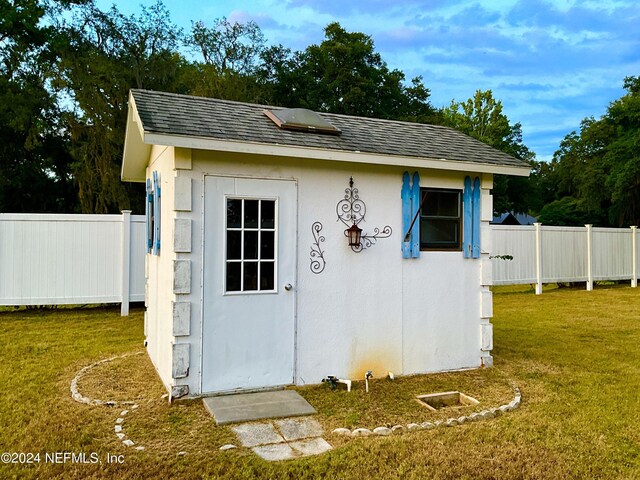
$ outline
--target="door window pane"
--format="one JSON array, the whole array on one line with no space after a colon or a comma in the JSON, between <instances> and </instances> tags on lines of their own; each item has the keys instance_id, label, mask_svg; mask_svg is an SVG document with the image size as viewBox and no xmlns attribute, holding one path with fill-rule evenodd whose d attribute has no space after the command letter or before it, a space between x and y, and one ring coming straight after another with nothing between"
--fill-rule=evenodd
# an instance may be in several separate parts
<instances>
[{"instance_id":1,"label":"door window pane","mask_svg":"<svg viewBox=\"0 0 640 480\"><path fill-rule=\"evenodd\" d=\"M227 262L226 289L228 291L241 291L241 268L242 264L239 262Z\"/></svg>"},{"instance_id":2,"label":"door window pane","mask_svg":"<svg viewBox=\"0 0 640 480\"><path fill-rule=\"evenodd\" d=\"M266 231L262 231L261 234L260 257L263 260L270 260L274 259L274 238L275 232Z\"/></svg>"},{"instance_id":3,"label":"door window pane","mask_svg":"<svg viewBox=\"0 0 640 480\"><path fill-rule=\"evenodd\" d=\"M225 267L226 266L226 292L275 291L276 264L275 260L277 235L276 224L276 200L239 199L227 199Z\"/></svg>"},{"instance_id":4,"label":"door window pane","mask_svg":"<svg viewBox=\"0 0 640 480\"><path fill-rule=\"evenodd\" d=\"M258 210L259 200L244 200L244 228L258 228Z\"/></svg>"},{"instance_id":5,"label":"door window pane","mask_svg":"<svg viewBox=\"0 0 640 480\"><path fill-rule=\"evenodd\" d=\"M269 200L261 200L261 228L266 229L271 229L275 228L275 201Z\"/></svg>"},{"instance_id":6,"label":"door window pane","mask_svg":"<svg viewBox=\"0 0 640 480\"><path fill-rule=\"evenodd\" d=\"M260 267L260 290L274 290L274 262L261 262Z\"/></svg>"},{"instance_id":7,"label":"door window pane","mask_svg":"<svg viewBox=\"0 0 640 480\"><path fill-rule=\"evenodd\" d=\"M228 260L232 259L237 260L241 259L241 241L242 231L231 231L227 230L227 258Z\"/></svg>"},{"instance_id":8,"label":"door window pane","mask_svg":"<svg viewBox=\"0 0 640 480\"><path fill-rule=\"evenodd\" d=\"M238 199L227 199L227 228L241 228L242 208L242 200Z\"/></svg>"},{"instance_id":9,"label":"door window pane","mask_svg":"<svg viewBox=\"0 0 640 480\"><path fill-rule=\"evenodd\" d=\"M258 259L258 231L244 231L244 259Z\"/></svg>"},{"instance_id":10,"label":"door window pane","mask_svg":"<svg viewBox=\"0 0 640 480\"><path fill-rule=\"evenodd\" d=\"M243 291L250 291L258 289L258 262L243 262L244 270L244 280Z\"/></svg>"}]
</instances>

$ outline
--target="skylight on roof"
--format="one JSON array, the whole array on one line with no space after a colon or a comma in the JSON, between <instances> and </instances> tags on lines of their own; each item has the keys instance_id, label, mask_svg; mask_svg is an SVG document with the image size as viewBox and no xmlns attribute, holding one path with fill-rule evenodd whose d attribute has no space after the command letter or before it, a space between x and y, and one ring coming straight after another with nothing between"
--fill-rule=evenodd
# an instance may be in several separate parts
<instances>
[{"instance_id":1,"label":"skylight on roof","mask_svg":"<svg viewBox=\"0 0 640 480\"><path fill-rule=\"evenodd\" d=\"M323 133L337 135L341 135L341 130L336 127L315 112L307 109L299 108L291 108L293 109L264 110L264 114L276 124L281 129Z\"/></svg>"}]
</instances>

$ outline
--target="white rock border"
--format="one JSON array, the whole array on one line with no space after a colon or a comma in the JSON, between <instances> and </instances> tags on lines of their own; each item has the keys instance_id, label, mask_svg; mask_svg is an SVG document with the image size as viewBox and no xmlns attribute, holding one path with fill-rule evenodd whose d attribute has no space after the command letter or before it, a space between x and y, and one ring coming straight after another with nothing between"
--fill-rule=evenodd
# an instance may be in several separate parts
<instances>
[{"instance_id":1,"label":"white rock border","mask_svg":"<svg viewBox=\"0 0 640 480\"><path fill-rule=\"evenodd\" d=\"M107 406L132 405L136 403L135 401L119 401L94 399L82 395L78 390L78 381L92 369L100 365L114 361L114 360L136 355L140 355L144 353L144 351L140 351L138 352L131 352L101 360L82 368L75 376L72 380L70 386L71 395L74 400L80 403L91 405L103 405Z\"/></svg>"},{"instance_id":2,"label":"white rock border","mask_svg":"<svg viewBox=\"0 0 640 480\"><path fill-rule=\"evenodd\" d=\"M136 443L132 440L127 438L125 433L123 429L123 425L125 420L125 416L129 413L129 410L123 410L120 415L115 421L114 431L119 441L121 441L125 446L130 447L134 446ZM146 448L143 446L136 446L136 451L141 451ZM138 404L134 404L131 408L132 411L138 408Z\"/></svg>"},{"instance_id":3,"label":"white rock border","mask_svg":"<svg viewBox=\"0 0 640 480\"><path fill-rule=\"evenodd\" d=\"M129 405L131 410L136 410L138 406L135 401L122 401L94 399L82 395L78 390L78 381L91 370L97 366L116 360L136 355L141 355L145 351L131 352L101 360L82 368L75 376L72 380L70 386L71 396L75 401L89 405L96 406L104 406L115 407L119 405ZM114 432L118 439L127 447L131 447L135 445L134 441L127 438L123 430L124 418L130 411L125 409L121 411L120 415L115 421ZM146 448L143 446L137 446L135 450L141 451Z\"/></svg>"},{"instance_id":4,"label":"white rock border","mask_svg":"<svg viewBox=\"0 0 640 480\"><path fill-rule=\"evenodd\" d=\"M386 436L392 433L401 433L405 431L426 430L441 427L450 427L476 421L486 420L512 411L521 406L522 397L519 387L513 384L514 393L514 397L511 402L500 406L473 413L467 416L453 417L443 420L439 420L434 422L410 423L406 425L396 425L390 428L384 427L377 427L372 430L364 428L357 428L352 430L345 428L336 428L331 433L344 436L357 437L377 435L382 436Z\"/></svg>"}]
</instances>

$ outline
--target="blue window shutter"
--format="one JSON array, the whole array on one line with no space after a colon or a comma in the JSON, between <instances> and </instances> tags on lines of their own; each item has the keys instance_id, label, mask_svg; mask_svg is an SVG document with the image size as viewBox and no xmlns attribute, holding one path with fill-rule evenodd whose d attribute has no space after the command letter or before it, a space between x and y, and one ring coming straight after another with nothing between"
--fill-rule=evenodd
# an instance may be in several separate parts
<instances>
[{"instance_id":1,"label":"blue window shutter","mask_svg":"<svg viewBox=\"0 0 640 480\"><path fill-rule=\"evenodd\" d=\"M464 181L463 202L463 252L464 258L471 258L472 254L473 208L473 202L472 181L470 177L466 176Z\"/></svg>"},{"instance_id":2,"label":"blue window shutter","mask_svg":"<svg viewBox=\"0 0 640 480\"><path fill-rule=\"evenodd\" d=\"M160 248L160 226L161 222L160 213L160 187L159 176L156 170L153 173L153 195L154 221L153 244L153 254L158 256Z\"/></svg>"},{"instance_id":3,"label":"blue window shutter","mask_svg":"<svg viewBox=\"0 0 640 480\"><path fill-rule=\"evenodd\" d=\"M412 207L411 211L412 219L410 220L416 219L413 225L411 233L411 258L419 258L420 254L420 225L419 210L421 203L420 180L419 173L414 171L413 177L413 181L411 194L412 200Z\"/></svg>"},{"instance_id":4,"label":"blue window shutter","mask_svg":"<svg viewBox=\"0 0 640 480\"><path fill-rule=\"evenodd\" d=\"M145 202L146 232L146 243L147 253L151 253L153 241L152 220L151 222L153 211L153 196L151 186L151 180L147 178L146 183L146 198Z\"/></svg>"},{"instance_id":5,"label":"blue window shutter","mask_svg":"<svg viewBox=\"0 0 640 480\"><path fill-rule=\"evenodd\" d=\"M480 258L480 234L481 218L480 211L481 195L480 180L477 176L474 181L473 200L473 216L472 224L473 222L472 239L472 258Z\"/></svg>"},{"instance_id":6,"label":"blue window shutter","mask_svg":"<svg viewBox=\"0 0 640 480\"><path fill-rule=\"evenodd\" d=\"M409 238L402 237L402 254L403 258L410 258L411 254L410 232L408 232L412 219L410 176L408 172L404 172L403 177L403 182L401 194L402 202L403 233L403 235L407 235Z\"/></svg>"}]
</instances>

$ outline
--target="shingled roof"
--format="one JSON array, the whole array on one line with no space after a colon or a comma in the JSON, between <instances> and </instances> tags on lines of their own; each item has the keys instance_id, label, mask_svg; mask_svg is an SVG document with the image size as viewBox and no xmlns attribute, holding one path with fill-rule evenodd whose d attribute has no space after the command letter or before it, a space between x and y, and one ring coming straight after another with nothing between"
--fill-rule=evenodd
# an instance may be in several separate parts
<instances>
[{"instance_id":1,"label":"shingled roof","mask_svg":"<svg viewBox=\"0 0 640 480\"><path fill-rule=\"evenodd\" d=\"M488 166L507 167L511 174L528 175L529 165L524 162L491 147L452 128L433 125L324 113L319 113L323 118L341 130L341 135L333 135L285 130L278 127L264 114L264 110L278 110L282 108L208 98L142 90L131 90L131 96L141 124L142 136L153 135L217 140L221 141L284 146L382 156L435 160L449 162L461 162Z\"/></svg>"}]
</instances>

